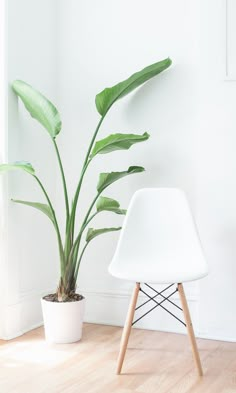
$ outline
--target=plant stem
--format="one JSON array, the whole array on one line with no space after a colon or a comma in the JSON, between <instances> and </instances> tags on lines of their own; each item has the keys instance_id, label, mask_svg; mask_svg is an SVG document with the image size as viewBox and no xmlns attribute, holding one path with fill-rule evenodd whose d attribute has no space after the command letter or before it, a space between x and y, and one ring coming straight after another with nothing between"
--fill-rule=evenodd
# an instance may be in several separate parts
<instances>
[{"instance_id":1,"label":"plant stem","mask_svg":"<svg viewBox=\"0 0 236 393\"><path fill-rule=\"evenodd\" d=\"M90 143L84 162L79 181L75 194L74 200L71 213L72 219L70 223L71 227L70 229L73 234L74 234L74 224L75 220L74 220L76 213L77 204L84 176L85 173L89 164L91 161L89 158L92 148L98 132L102 123L104 119L104 116L102 116L96 128L93 136Z\"/></svg>"},{"instance_id":2,"label":"plant stem","mask_svg":"<svg viewBox=\"0 0 236 393\"><path fill-rule=\"evenodd\" d=\"M73 201L69 221L67 227L66 236L66 240L69 235L70 242L73 244L69 254L67 264L70 265L73 257L74 252L76 252L75 264L77 259L79 247L81 236L87 224L85 224L94 205L99 195L96 196L92 203L84 220L76 240L73 245L74 233L75 219L78 200L80 193L83 180L85 173L91 161L89 157L95 140L99 130L105 116L102 116L99 121L92 138L84 161L81 173ZM84 251L86 247L82 250ZM77 273L78 275L78 268ZM66 249L67 252L67 246Z\"/></svg>"},{"instance_id":3,"label":"plant stem","mask_svg":"<svg viewBox=\"0 0 236 393\"><path fill-rule=\"evenodd\" d=\"M85 229L85 228L89 223L99 212L96 211L95 213L91 215L85 224L83 230Z\"/></svg>"},{"instance_id":4,"label":"plant stem","mask_svg":"<svg viewBox=\"0 0 236 393\"><path fill-rule=\"evenodd\" d=\"M76 245L72 251L73 254L75 252L74 260L76 261L78 256L78 252L80 243L81 236L84 230L92 219L99 213L97 212L95 212L87 221L84 225L82 229L82 226L79 234L76 240ZM78 238L79 236L79 240Z\"/></svg>"},{"instance_id":5,"label":"plant stem","mask_svg":"<svg viewBox=\"0 0 236 393\"><path fill-rule=\"evenodd\" d=\"M92 202L87 213L83 222L81 226L80 230L76 239L70 251L70 253L68 259L68 264L70 264L73 257L74 257L75 264L76 263L81 237L82 234L84 230L87 225L94 217L98 212L94 213L90 218L88 221L88 218L90 213L96 201L100 194L101 193L98 193ZM75 256L74 254L75 252Z\"/></svg>"},{"instance_id":6,"label":"plant stem","mask_svg":"<svg viewBox=\"0 0 236 393\"><path fill-rule=\"evenodd\" d=\"M77 201L75 205L75 198L72 205L70 220L69 225L69 226L68 230L71 235L71 243L73 243L74 235L74 229L75 221L76 209L79 195L81 187L83 180L84 175L91 161L92 160L88 160L86 164L83 167L78 185L77 188L75 197L77 194Z\"/></svg>"},{"instance_id":7,"label":"plant stem","mask_svg":"<svg viewBox=\"0 0 236 393\"><path fill-rule=\"evenodd\" d=\"M78 275L79 268L81 260L86 249L89 243L87 242L84 247L82 251L76 266L76 269L74 275L75 283L76 283Z\"/></svg>"},{"instance_id":8,"label":"plant stem","mask_svg":"<svg viewBox=\"0 0 236 393\"><path fill-rule=\"evenodd\" d=\"M58 161L60 169L62 179L64 194L66 210L66 230L68 226L69 215L70 217L69 205L67 188L65 176L63 167L59 151L57 144L54 138L52 140L54 145Z\"/></svg>"},{"instance_id":9,"label":"plant stem","mask_svg":"<svg viewBox=\"0 0 236 393\"><path fill-rule=\"evenodd\" d=\"M55 224L55 228L57 235L59 247L60 256L61 266L61 276L63 277L65 270L65 264L64 255L61 237L59 229L58 224L53 206L47 193L42 183L36 175L33 175L36 180L38 183L44 194L52 212Z\"/></svg>"},{"instance_id":10,"label":"plant stem","mask_svg":"<svg viewBox=\"0 0 236 393\"><path fill-rule=\"evenodd\" d=\"M98 132L103 121L104 120L104 116L102 116L97 126L91 141L86 155L85 162L86 163L88 161L90 153L92 148Z\"/></svg>"},{"instance_id":11,"label":"plant stem","mask_svg":"<svg viewBox=\"0 0 236 393\"><path fill-rule=\"evenodd\" d=\"M75 241L71 250L70 258L71 257L72 257L74 252L76 249L76 247L78 252L78 247L80 242L81 236L85 228L89 222L97 213L97 212L92 215L90 220L88 221L87 221L91 211L94 205L100 194L99 192L93 200L89 208L87 213L81 226L81 228Z\"/></svg>"},{"instance_id":12,"label":"plant stem","mask_svg":"<svg viewBox=\"0 0 236 393\"><path fill-rule=\"evenodd\" d=\"M87 225L91 220L97 213L97 212L93 214L89 220L88 219L91 211L95 204L97 200L100 195L100 191L95 197L92 202L85 217L81 227L81 232L83 232L83 231Z\"/></svg>"}]
</instances>

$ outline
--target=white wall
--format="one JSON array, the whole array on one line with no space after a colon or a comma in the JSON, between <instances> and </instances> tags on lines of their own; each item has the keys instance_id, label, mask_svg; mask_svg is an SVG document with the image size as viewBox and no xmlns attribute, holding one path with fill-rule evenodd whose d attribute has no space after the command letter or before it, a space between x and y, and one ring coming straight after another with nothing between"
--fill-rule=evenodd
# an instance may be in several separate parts
<instances>
[{"instance_id":1,"label":"white wall","mask_svg":"<svg viewBox=\"0 0 236 393\"><path fill-rule=\"evenodd\" d=\"M96 159L89 171L81 200L83 210L94 193L99 172L103 171L122 170L133 164L144 165L146 173L128 178L114 185L105 194L117 198L125 208L135 190L145 186L175 186L183 188L187 193L194 210L196 210L196 165L197 159L196 143L199 90L199 12L198 2L178 1L169 1L163 2L149 1L145 8L142 1L114 2L104 0L99 2L89 1L83 3L75 1L60 1L60 40L61 46L60 79L60 106L63 111L64 134L63 145L68 171L70 171L70 183L74 184L86 147L99 118L94 105L94 96L105 87L114 84L147 65L168 56L173 58L174 66L165 73L153 80L131 96L118 103L112 109L102 127L100 138L114 132L150 132L152 138L147 143L136 146L128 152L116 152ZM94 241L86 253L81 270L79 286L87 298L87 307L86 320L96 322L115 324L123 323L131 288L130 284L112 278L107 271L118 238L118 234L109 234ZM160 311L159 315L150 316L139 326L181 331L181 327ZM198 285L192 283L188 288L189 298L194 320L198 324ZM94 226L119 225L121 218L103 214L94 222Z\"/></svg>"},{"instance_id":2,"label":"white wall","mask_svg":"<svg viewBox=\"0 0 236 393\"><path fill-rule=\"evenodd\" d=\"M236 340L236 318L235 309L236 295L234 279L236 275L236 211L235 207L236 187L235 175L236 171L236 160L234 147L236 142L236 114L235 109L236 83L231 74L227 75L227 65L236 47L235 17L236 13L235 2L230 0L224 1L212 1L202 2L201 17L201 61L199 65L201 72L201 99L199 103L198 137L197 188L197 218L198 224L210 267L211 273L207 279L201 282L200 301L199 307L200 313L200 333L207 336ZM234 30L229 25L229 17L226 24L225 7L227 3L228 9L228 16L232 17ZM234 39L233 48L229 45Z\"/></svg>"},{"instance_id":3,"label":"white wall","mask_svg":"<svg viewBox=\"0 0 236 393\"><path fill-rule=\"evenodd\" d=\"M96 159L89 170L81 197L80 218L94 193L98 176L101 171L122 170L133 164L145 166L147 172L120 181L109 189L105 195L117 198L125 208L134 191L144 186L175 186L185 189L194 213L211 270L209 277L186 287L197 335L205 337L236 340L235 294L234 287L236 249L234 239L236 218L234 205L236 189L234 179L236 161L234 152L236 123L234 106L236 90L235 81L225 81L226 57L224 19L224 0L165 0L149 0L111 1L105 0L95 1L57 0L57 13L54 2L23 1L19 2L11 0L9 14L9 80L21 78L29 81L54 100L62 112L63 130L59 140L69 181L70 191L74 190L88 142L99 119L94 102L95 95L104 88L121 80L143 67L167 56L173 58L173 66L132 95L117 103L108 115L100 134L101 138L112 132L150 132L151 138L147 143L134 146L129 152L116 152ZM19 315L17 324L19 332L28 329L41 321L38 298L40 294L55 285L57 273L55 263L57 258L52 231L43 218L32 211L10 206L9 227L10 238L8 294L9 321ZM86 321L122 325L124 319L131 288L129 284L108 276L107 268L114 251L118 234L109 234L94 241L86 253L80 273L79 288L87 299ZM20 110L20 130L15 98L10 95L9 154L10 159L25 158L35 163L48 183L53 195L55 171L47 171L51 149L46 134ZM179 325L160 310L141 323L142 327L176 331L183 331ZM10 195L29 198L37 194L36 188L31 188L30 179L17 175L10 176ZM94 226L119 225L122 219L105 213L94 222ZM57 178L57 202L59 207L64 208L60 193L61 187ZM44 146L44 165L38 148ZM42 30L40 15L44 20ZM22 182L27 189L26 193L22 187ZM42 242L38 247L39 236ZM11 331L8 336L16 334Z\"/></svg>"},{"instance_id":4,"label":"white wall","mask_svg":"<svg viewBox=\"0 0 236 393\"><path fill-rule=\"evenodd\" d=\"M49 138L46 133L26 112L18 102L10 87L11 82L15 79L23 79L43 92L55 102L57 89L56 66L56 26L55 1L9 0L7 4L7 43L8 51L7 56L8 72L7 79L9 84L7 149L5 153L5 159L10 161L25 160L31 162L43 182L47 187L51 196L55 198L55 166L51 159L53 151ZM9 202L8 207L7 218L2 229L7 244L4 257L4 268L5 294L4 298L5 308L5 323L2 336L6 338L11 338L40 324L42 319L39 300L41 295L56 288L55 278L57 274L57 255L53 230L50 224L41 214L32 209ZM29 176L19 172L10 174L8 187L4 187L4 198L8 201L11 197L19 199L45 202L35 181Z\"/></svg>"},{"instance_id":5,"label":"white wall","mask_svg":"<svg viewBox=\"0 0 236 393\"><path fill-rule=\"evenodd\" d=\"M70 178L70 182L73 186L89 139L99 118L94 105L94 96L102 89L119 81L145 66L169 55L173 60L173 67L112 108L102 128L101 137L116 131L150 132L152 138L145 144L136 146L128 152L119 152L97 158L89 172L81 199L82 211L94 192L99 171L122 170L133 164L143 164L148 172L122 181L111 187L106 195L120 199L124 208L136 189L145 186L178 186L186 191L196 218L211 270L210 276L199 284L188 285L187 290L197 334L206 337L236 340L236 318L233 312L236 297L234 289L235 265L235 187L234 177L236 161L233 148L235 140L234 96L236 92L236 83L224 81L225 50L224 43L224 0L199 1L175 0L160 1L148 0L145 4L138 0L111 2L107 0L79 2L74 0L66 1L60 0L60 106L63 112L64 130L63 147ZM130 285L109 276L106 270L113 254L118 235L114 234L95 240L86 253L80 275L79 287L87 297L87 321L122 325L130 291ZM142 327L179 331L181 327L160 312L143 322ZM104 214L93 224L97 226L121 223L121 219Z\"/></svg>"},{"instance_id":6,"label":"white wall","mask_svg":"<svg viewBox=\"0 0 236 393\"><path fill-rule=\"evenodd\" d=\"M0 100L1 104L0 115L0 163L4 162L6 158L6 120L7 114L6 101L6 66L4 61L5 57L5 52L6 48L5 43L5 35L6 31L5 26L5 2L2 0L0 3L0 56L1 60L0 75L0 83L2 87L0 90ZM0 204L1 208L0 223L0 266L1 272L5 272L6 268L5 267L6 260L5 256L6 248L6 232L5 230L7 217L6 206L6 197L5 190L7 187L7 181L1 176L0 181L1 188L0 189ZM0 337L4 337L5 301L6 293L5 278L2 273L0 276L0 312L1 316L0 323Z\"/></svg>"}]
</instances>

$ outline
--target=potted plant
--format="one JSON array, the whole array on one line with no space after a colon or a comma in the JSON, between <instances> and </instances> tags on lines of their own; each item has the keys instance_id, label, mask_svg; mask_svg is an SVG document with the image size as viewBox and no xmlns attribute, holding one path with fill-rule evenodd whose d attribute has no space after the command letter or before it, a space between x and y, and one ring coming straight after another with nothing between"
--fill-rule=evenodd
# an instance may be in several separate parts
<instances>
[{"instance_id":1,"label":"potted plant","mask_svg":"<svg viewBox=\"0 0 236 393\"><path fill-rule=\"evenodd\" d=\"M37 175L32 165L23 161L0 165L0 172L20 169L33 176L44 196L46 203L33 202L13 199L13 202L33 207L45 214L53 225L56 235L59 254L60 268L60 277L56 293L48 295L41 299L43 312L46 338L52 342L70 343L80 340L81 336L84 305L84 299L82 295L76 293L76 284L81 261L88 244L97 236L107 232L118 231L121 227L109 228L88 228L89 224L96 215L103 211L108 211L117 214L124 215L127 211L120 208L119 202L103 195L104 191L113 183L126 176L145 171L142 166L132 166L121 172L114 172L100 173L98 181L96 195L88 207L87 213L81 223L78 231L76 233L76 213L81 189L86 171L97 154L106 154L116 150L127 150L134 144L145 141L150 137L147 132L141 134L126 134L122 133L112 134L100 140L95 140L107 113L115 102L167 68L171 65L171 60L167 58L149 66L134 74L126 80L121 82L110 88L106 88L96 96L95 102L97 110L101 117L90 142L72 202L70 204L67 188L66 179L56 139L61 130L61 122L59 112L51 102L39 92L23 81L17 80L13 82L12 87L16 95L21 99L29 113L34 118L46 129L54 146L63 185L65 205L65 234L63 238L52 202L42 182ZM87 230L85 239L82 237Z\"/></svg>"}]
</instances>

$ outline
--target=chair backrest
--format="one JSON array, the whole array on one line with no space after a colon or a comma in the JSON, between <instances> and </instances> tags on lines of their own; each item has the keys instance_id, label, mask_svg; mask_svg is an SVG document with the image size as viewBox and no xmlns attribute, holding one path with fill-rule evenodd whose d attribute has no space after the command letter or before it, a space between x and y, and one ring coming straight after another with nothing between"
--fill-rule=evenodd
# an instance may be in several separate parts
<instances>
[{"instance_id":1,"label":"chair backrest","mask_svg":"<svg viewBox=\"0 0 236 393\"><path fill-rule=\"evenodd\" d=\"M168 273L175 272L173 279L178 276L179 272L190 279L196 279L207 274L207 267L197 231L185 194L181 190L174 188L145 188L137 191L132 198L128 210L123 226L117 248L113 259L109 269L110 273L121 278L125 278L130 279L135 278L135 271L143 268L147 272L154 274L161 271L168 278L159 281L169 281ZM187 276L183 274L187 270ZM130 276L130 271L134 274Z\"/></svg>"}]
</instances>

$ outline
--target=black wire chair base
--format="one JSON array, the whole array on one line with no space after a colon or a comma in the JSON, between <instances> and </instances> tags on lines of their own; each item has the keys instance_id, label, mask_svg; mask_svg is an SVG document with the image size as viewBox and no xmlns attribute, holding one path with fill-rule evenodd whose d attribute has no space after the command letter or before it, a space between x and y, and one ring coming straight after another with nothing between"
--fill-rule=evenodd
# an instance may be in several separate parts
<instances>
[{"instance_id":1,"label":"black wire chair base","mask_svg":"<svg viewBox=\"0 0 236 393\"><path fill-rule=\"evenodd\" d=\"M182 324L185 326L187 325L179 318L165 307L163 305L164 302L167 302L171 304L180 310L183 311L181 307L180 307L172 301L171 302L170 297L174 295L178 291L178 287L172 292L167 296L164 296L163 293L176 284L172 284L167 287L161 291L159 292L148 284L146 282L144 285L153 291L156 294L153 296L151 296L145 291L140 287L140 289L139 289L142 293L148 297L148 300L143 303L137 307L136 306L135 311L142 308L145 305L151 301L155 303L155 305L132 323L132 327L135 324L148 314L159 306L171 315L176 319ZM159 295L163 299L160 301L155 300Z\"/></svg>"}]
</instances>

